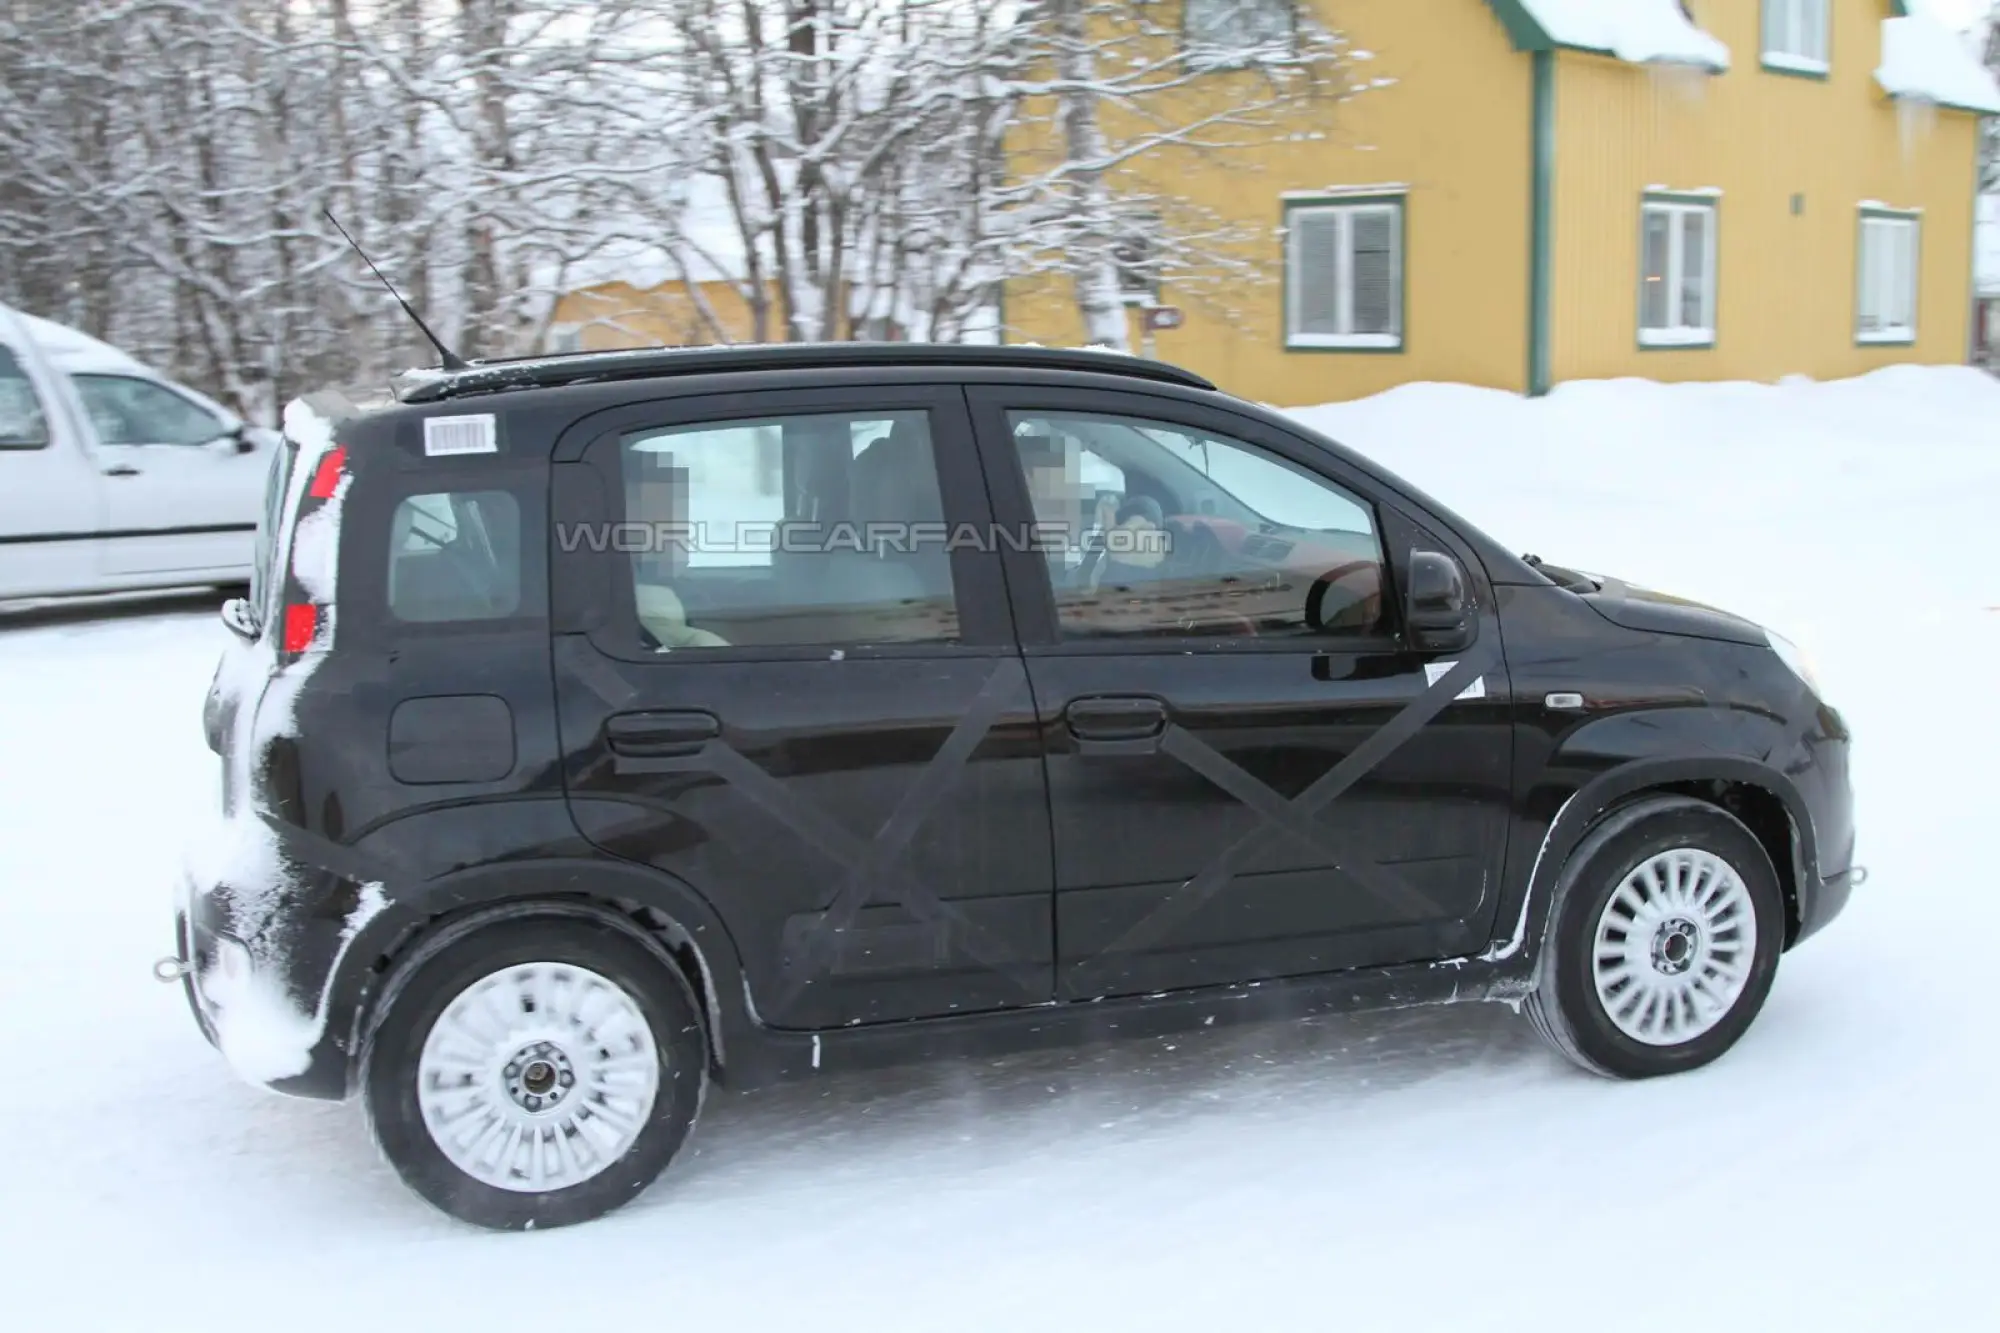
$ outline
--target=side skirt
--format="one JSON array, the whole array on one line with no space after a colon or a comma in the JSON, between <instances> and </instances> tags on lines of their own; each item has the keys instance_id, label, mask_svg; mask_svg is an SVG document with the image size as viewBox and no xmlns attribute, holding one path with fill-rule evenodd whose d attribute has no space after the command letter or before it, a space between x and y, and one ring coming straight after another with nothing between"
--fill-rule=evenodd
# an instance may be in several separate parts
<instances>
[{"instance_id":1,"label":"side skirt","mask_svg":"<svg viewBox=\"0 0 2000 1333\"><path fill-rule=\"evenodd\" d=\"M720 1081L739 1091L812 1077L815 1073L872 1069L954 1058L993 1056L1175 1034L1201 1028L1293 1020L1336 1013L1476 1001L1518 1002L1533 985L1523 968L1472 959L1458 959L1242 985L1102 1000L1055 1003L996 1013L915 1020L809 1033L789 1033L755 1025L751 1042L739 1038Z\"/></svg>"}]
</instances>

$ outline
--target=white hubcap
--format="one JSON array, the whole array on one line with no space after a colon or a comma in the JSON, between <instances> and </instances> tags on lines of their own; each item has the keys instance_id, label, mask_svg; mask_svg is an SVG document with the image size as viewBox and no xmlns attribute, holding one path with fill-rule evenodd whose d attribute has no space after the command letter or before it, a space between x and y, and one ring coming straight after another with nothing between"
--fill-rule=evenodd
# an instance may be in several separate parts
<instances>
[{"instance_id":1,"label":"white hubcap","mask_svg":"<svg viewBox=\"0 0 2000 1333\"><path fill-rule=\"evenodd\" d=\"M646 1017L629 993L596 972L569 964L536 962L508 966L473 983L452 1000L430 1030L419 1059L417 1087L421 1115L434 1142L455 1167L489 1186L519 1192L553 1191L580 1184L608 1168L630 1149L651 1117L659 1083L661 1056Z\"/></svg>"},{"instance_id":2,"label":"white hubcap","mask_svg":"<svg viewBox=\"0 0 2000 1333\"><path fill-rule=\"evenodd\" d=\"M1600 914L1593 949L1593 976L1598 996L1612 1022L1629 1038L1653 1046L1679 1045L1707 1033L1731 1011L1747 984L1757 941L1757 924L1751 894L1733 867L1709 851L1680 847L1654 855L1629 871Z\"/></svg>"}]
</instances>

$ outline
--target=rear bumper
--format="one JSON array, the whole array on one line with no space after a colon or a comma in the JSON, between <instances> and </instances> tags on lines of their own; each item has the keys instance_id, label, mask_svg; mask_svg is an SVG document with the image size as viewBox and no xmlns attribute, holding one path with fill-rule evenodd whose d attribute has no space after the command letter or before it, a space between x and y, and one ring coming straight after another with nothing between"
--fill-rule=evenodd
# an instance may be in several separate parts
<instances>
[{"instance_id":1,"label":"rear bumper","mask_svg":"<svg viewBox=\"0 0 2000 1333\"><path fill-rule=\"evenodd\" d=\"M314 948L296 947L274 954L247 948L224 893L183 881L175 914L176 961L181 985L198 1030L245 1081L288 1095L337 1101L349 1095L347 1051L334 1034L321 1001L333 957L316 968Z\"/></svg>"}]
</instances>

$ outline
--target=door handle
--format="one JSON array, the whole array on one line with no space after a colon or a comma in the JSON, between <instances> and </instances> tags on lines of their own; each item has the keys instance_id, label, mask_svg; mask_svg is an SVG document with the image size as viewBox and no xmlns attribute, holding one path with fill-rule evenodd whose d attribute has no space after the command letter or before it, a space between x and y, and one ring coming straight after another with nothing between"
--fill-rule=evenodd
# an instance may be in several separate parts
<instances>
[{"instance_id":1,"label":"door handle","mask_svg":"<svg viewBox=\"0 0 2000 1333\"><path fill-rule=\"evenodd\" d=\"M631 758L648 759L695 755L709 741L721 736L721 725L717 716L703 711L683 711L639 712L614 715L606 723L607 744L615 754Z\"/></svg>"},{"instance_id":2,"label":"door handle","mask_svg":"<svg viewBox=\"0 0 2000 1333\"><path fill-rule=\"evenodd\" d=\"M1160 700L1144 697L1104 697L1073 701L1065 710L1065 720L1081 754L1149 754L1157 751L1167 725L1167 709Z\"/></svg>"},{"instance_id":3,"label":"door handle","mask_svg":"<svg viewBox=\"0 0 2000 1333\"><path fill-rule=\"evenodd\" d=\"M111 477L128 477L140 475L139 469L128 464L116 464L105 469L103 475Z\"/></svg>"}]
</instances>

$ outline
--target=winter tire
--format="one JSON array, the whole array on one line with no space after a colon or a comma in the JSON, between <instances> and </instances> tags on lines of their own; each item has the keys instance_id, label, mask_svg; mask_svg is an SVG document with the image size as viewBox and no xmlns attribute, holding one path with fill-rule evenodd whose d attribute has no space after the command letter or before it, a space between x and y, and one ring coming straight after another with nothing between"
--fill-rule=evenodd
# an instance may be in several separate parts
<instances>
[{"instance_id":1,"label":"winter tire","mask_svg":"<svg viewBox=\"0 0 2000 1333\"><path fill-rule=\"evenodd\" d=\"M638 939L611 924L582 919L522 918L482 927L421 962L392 998L363 1060L363 1098L374 1137L408 1186L448 1214L481 1227L506 1230L550 1228L591 1220L624 1205L653 1182L684 1142L698 1111L706 1080L707 1049L698 1011L681 975Z\"/></svg>"},{"instance_id":2,"label":"winter tire","mask_svg":"<svg viewBox=\"0 0 2000 1333\"><path fill-rule=\"evenodd\" d=\"M1759 1012L1772 985L1786 929L1779 881L1763 846L1737 819L1719 808L1686 798L1660 798L1614 813L1580 845L1563 874L1542 947L1535 989L1524 1007L1540 1033L1567 1058L1601 1076L1632 1079L1684 1072L1714 1061L1737 1042Z\"/></svg>"}]
</instances>

